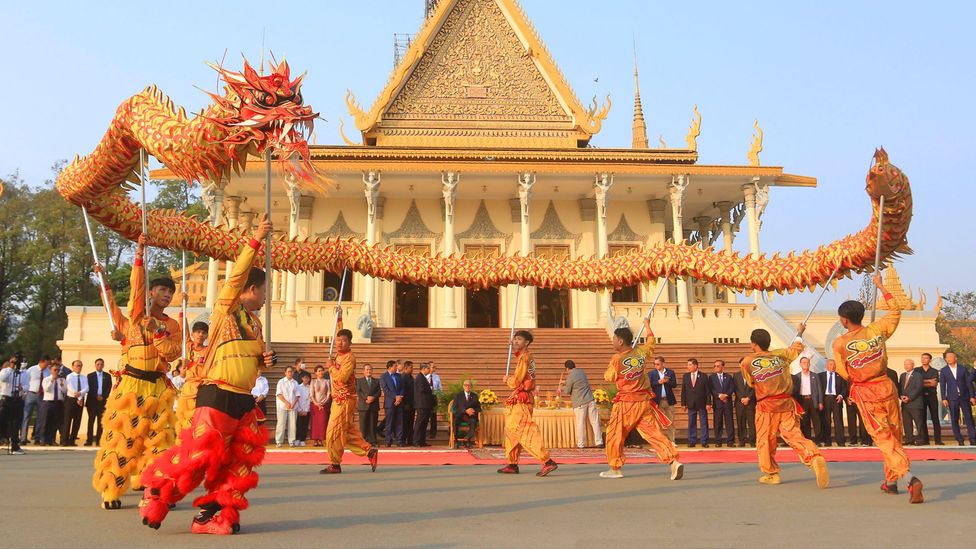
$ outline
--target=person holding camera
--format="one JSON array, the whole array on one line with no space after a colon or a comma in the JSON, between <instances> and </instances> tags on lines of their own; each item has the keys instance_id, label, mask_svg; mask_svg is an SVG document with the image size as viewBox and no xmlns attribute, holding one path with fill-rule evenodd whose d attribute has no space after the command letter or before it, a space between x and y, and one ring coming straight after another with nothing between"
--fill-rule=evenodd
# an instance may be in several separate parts
<instances>
[{"instance_id":1,"label":"person holding camera","mask_svg":"<svg viewBox=\"0 0 976 549\"><path fill-rule=\"evenodd\" d=\"M0 365L0 438L6 438L9 442L8 450L9 454L21 455L25 452L20 449L19 430L24 408L23 401L20 396L19 385L19 374L21 363L15 355Z\"/></svg>"}]
</instances>

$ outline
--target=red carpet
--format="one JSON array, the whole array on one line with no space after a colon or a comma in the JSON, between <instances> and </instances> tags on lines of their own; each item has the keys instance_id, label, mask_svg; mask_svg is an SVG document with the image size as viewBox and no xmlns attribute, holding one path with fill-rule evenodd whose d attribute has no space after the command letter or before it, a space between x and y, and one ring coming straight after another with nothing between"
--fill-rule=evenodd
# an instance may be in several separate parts
<instances>
[{"instance_id":1,"label":"red carpet","mask_svg":"<svg viewBox=\"0 0 976 549\"><path fill-rule=\"evenodd\" d=\"M500 448L486 448L472 451L462 450L385 450L380 448L379 465L384 466L490 465L503 464L504 451ZM700 450L686 450L680 450L682 463L756 463L756 449ZM327 453L323 450L268 450L264 464L323 465L328 463ZM822 451L829 462L881 462L881 453L875 448L829 448ZM913 461L933 461L956 460L976 461L976 452L968 452L945 449L906 448L909 458ZM553 450L552 458L563 464L598 464L607 462L601 450L589 449L585 450ZM632 464L658 463L652 452L641 450L627 450L627 461ZM796 455L791 449L780 447L776 455L778 462L798 462ZM366 465L366 459L346 451L343 465ZM526 464L534 461L530 456L522 456Z\"/></svg>"}]
</instances>

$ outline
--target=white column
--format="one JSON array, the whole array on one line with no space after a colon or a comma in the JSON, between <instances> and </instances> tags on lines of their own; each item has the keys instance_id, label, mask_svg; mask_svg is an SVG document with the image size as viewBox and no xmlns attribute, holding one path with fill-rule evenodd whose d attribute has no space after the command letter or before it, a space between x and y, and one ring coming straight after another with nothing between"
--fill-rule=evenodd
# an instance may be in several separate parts
<instances>
[{"instance_id":1,"label":"white column","mask_svg":"<svg viewBox=\"0 0 976 549\"><path fill-rule=\"evenodd\" d=\"M204 184L203 189L203 200L210 214L210 219L212 226L216 227L220 222L222 213L223 197L223 191L226 184L226 180L222 180L218 182L209 181ZM218 271L219 265L217 260L212 258L209 260L208 271L206 302L206 308L212 311L217 298L218 288Z\"/></svg>"},{"instance_id":2,"label":"white column","mask_svg":"<svg viewBox=\"0 0 976 549\"><path fill-rule=\"evenodd\" d=\"M607 204L609 191L613 184L613 175L603 173L597 176L594 183L594 190L596 206L596 214L595 218L597 225L597 253L600 258L606 257L608 253ZM599 292L599 326L607 326L607 317L612 295L612 289L607 289Z\"/></svg>"},{"instance_id":3,"label":"white column","mask_svg":"<svg viewBox=\"0 0 976 549\"><path fill-rule=\"evenodd\" d=\"M754 178L753 182L746 184L742 186L746 211L747 227L748 225L750 252L754 258L758 258L760 253L759 242L759 219L756 197L757 193L756 184L759 178Z\"/></svg>"},{"instance_id":4,"label":"white column","mask_svg":"<svg viewBox=\"0 0 976 549\"><path fill-rule=\"evenodd\" d=\"M682 212L683 194L689 183L689 175L678 175L673 178L669 188L669 195L672 208L673 235L676 243L684 240L684 232L682 220ZM691 314L688 296L688 286L684 277L676 277L677 282L676 287L676 294L678 302L679 318L686 319L691 319Z\"/></svg>"},{"instance_id":5,"label":"white column","mask_svg":"<svg viewBox=\"0 0 976 549\"><path fill-rule=\"evenodd\" d=\"M526 256L531 253L530 230L530 206L531 192L536 180L535 174L526 172L518 176L518 190L521 210L520 223L521 255ZM523 288L520 292L520 300L518 304L517 327L522 328L534 328L536 324L536 317L530 288Z\"/></svg>"},{"instance_id":6,"label":"white column","mask_svg":"<svg viewBox=\"0 0 976 549\"><path fill-rule=\"evenodd\" d=\"M455 172L444 172L442 176L442 194L444 202L444 210L445 214L444 225L443 254L446 257L456 252L455 246L454 209L455 205L456 189L459 182L459 174ZM455 287L445 287L441 289L443 313L443 327L458 327L455 298Z\"/></svg>"},{"instance_id":7,"label":"white column","mask_svg":"<svg viewBox=\"0 0 976 549\"><path fill-rule=\"evenodd\" d=\"M371 171L363 174L364 192L367 204L367 217L366 240L369 246L375 245L376 241L376 222L378 205L378 201L381 178L379 173L375 171ZM375 297L376 293L376 282L373 277L367 276L363 278L365 282L364 297L364 301L368 310L375 314L378 309Z\"/></svg>"},{"instance_id":8,"label":"white column","mask_svg":"<svg viewBox=\"0 0 976 549\"><path fill-rule=\"evenodd\" d=\"M289 213L289 224L288 239L292 240L298 237L299 225L299 217L301 201L301 194L296 177L288 173L285 178L287 186L287 196L290 208ZM287 272L285 276L286 286L284 316L297 317L297 278L296 273L291 272Z\"/></svg>"},{"instance_id":9,"label":"white column","mask_svg":"<svg viewBox=\"0 0 976 549\"><path fill-rule=\"evenodd\" d=\"M238 225L240 210L240 206L244 199L239 196L229 196L225 198L224 211L224 216L227 222L228 229L235 229ZM234 266L234 261L227 261L225 264L225 280L229 279Z\"/></svg>"},{"instance_id":10,"label":"white column","mask_svg":"<svg viewBox=\"0 0 976 549\"><path fill-rule=\"evenodd\" d=\"M732 230L731 220L733 203L728 201L718 202L714 205L719 209L721 217L721 229L723 236L724 249L726 253L733 254L733 246L734 236ZM726 303L736 303L736 298L735 293L731 288L726 288Z\"/></svg>"},{"instance_id":11,"label":"white column","mask_svg":"<svg viewBox=\"0 0 976 549\"><path fill-rule=\"evenodd\" d=\"M242 230L245 235L249 234L252 230L254 220L256 216L256 212L250 211L241 211L238 216L238 227Z\"/></svg>"},{"instance_id":12,"label":"white column","mask_svg":"<svg viewBox=\"0 0 976 549\"><path fill-rule=\"evenodd\" d=\"M712 221L712 218L705 216L699 216L694 218L697 225L700 238L700 246L703 250L708 248L710 240L710 229L709 227ZM709 282L704 286L705 302L710 304L715 302L715 285Z\"/></svg>"},{"instance_id":13,"label":"white column","mask_svg":"<svg viewBox=\"0 0 976 549\"><path fill-rule=\"evenodd\" d=\"M666 229L665 216L666 201L657 199L648 200L648 204L650 219L650 227L648 243L648 249L665 241L665 233ZM661 289L662 284L666 286L669 283L667 279L661 278L651 283L648 287L649 292L643 298L649 302L656 296ZM661 296L659 303L667 303L669 300L669 291L665 289Z\"/></svg>"}]
</instances>

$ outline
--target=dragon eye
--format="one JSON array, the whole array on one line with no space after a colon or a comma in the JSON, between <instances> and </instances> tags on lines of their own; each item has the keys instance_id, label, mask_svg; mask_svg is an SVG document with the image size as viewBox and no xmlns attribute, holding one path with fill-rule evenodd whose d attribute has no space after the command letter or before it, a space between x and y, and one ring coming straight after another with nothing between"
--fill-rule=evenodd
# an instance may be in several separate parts
<instances>
[{"instance_id":1,"label":"dragon eye","mask_svg":"<svg viewBox=\"0 0 976 549\"><path fill-rule=\"evenodd\" d=\"M301 104L303 103L303 99L301 94L300 92L295 94L293 101L297 104Z\"/></svg>"}]
</instances>

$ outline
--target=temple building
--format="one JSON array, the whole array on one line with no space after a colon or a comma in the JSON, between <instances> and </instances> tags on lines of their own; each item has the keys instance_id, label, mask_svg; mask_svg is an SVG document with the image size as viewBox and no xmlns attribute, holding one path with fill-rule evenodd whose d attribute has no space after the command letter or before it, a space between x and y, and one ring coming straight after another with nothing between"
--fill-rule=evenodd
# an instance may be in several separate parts
<instances>
[{"instance_id":1,"label":"temple building","mask_svg":"<svg viewBox=\"0 0 976 549\"><path fill-rule=\"evenodd\" d=\"M635 65L633 111L614 106L633 118L631 148L597 148L590 143L611 111L611 97L580 100L515 0L444 0L426 3L427 16L380 93L367 108L351 91L345 99L352 124L341 126L344 144L311 146L312 164L332 184L326 195L308 191L283 174L275 173L272 217L281 238L355 238L410 254L522 255L580 258L620 253L670 240L683 240L719 250L731 250L737 239L746 239L751 254L761 253L761 224L772 186L804 187L815 193L816 178L761 163L762 131L758 125L744 165L700 164L697 140L703 123L696 107L690 111L688 133L682 148L650 148ZM273 273L275 341L323 344L332 336L334 308L341 297L345 325L357 333L357 341L368 341L374 329L421 328L508 328L514 323L518 328L607 329L623 318L636 327L662 284L668 285L653 315L656 335L665 343L746 343L751 328L768 326L779 345L791 339L787 321L798 322L802 314L774 312L758 294L744 299L725 289L691 279L641 284L605 292L506 287L477 290L426 287L352 274L343 285L341 273ZM253 158L245 175L205 183L204 199L213 223L248 229L264 209L263 163ZM113 350L99 307L71 307L63 348L65 358ZM911 311L891 345L904 347L904 357L943 349L934 330L934 312ZM220 281L230 266L213 261L188 268L187 291L191 297L192 319L213 305ZM822 353L837 315L828 310L812 319L807 340ZM165 168L152 177L172 177Z\"/></svg>"}]
</instances>

